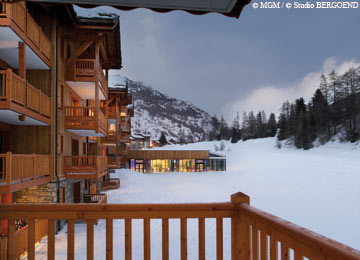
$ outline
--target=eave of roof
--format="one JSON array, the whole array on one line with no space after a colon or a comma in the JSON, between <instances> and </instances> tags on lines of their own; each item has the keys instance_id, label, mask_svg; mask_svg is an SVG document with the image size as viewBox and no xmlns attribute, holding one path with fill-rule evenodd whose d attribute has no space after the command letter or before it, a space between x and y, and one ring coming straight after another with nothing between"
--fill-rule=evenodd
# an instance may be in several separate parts
<instances>
[{"instance_id":1,"label":"eave of roof","mask_svg":"<svg viewBox=\"0 0 360 260\"><path fill-rule=\"evenodd\" d=\"M146 8L152 10L156 12L168 12L176 10L181 10L196 15L200 15L210 13L219 13L229 17L239 18L240 15L245 5L249 4L251 0L229 0L228 7L224 9L216 8L216 2L210 1L203 1L206 3L201 3L201 1L168 1L171 3L167 3L165 0L161 1L138 1L134 0L130 1L124 0L31 0L34 1L38 1L50 3L66 3L75 4L81 7L87 8L91 8L99 6L111 6L117 9L125 11L131 10L139 8ZM176 3L181 3L177 5ZM221 1L223 0L216 0Z\"/></svg>"}]
</instances>

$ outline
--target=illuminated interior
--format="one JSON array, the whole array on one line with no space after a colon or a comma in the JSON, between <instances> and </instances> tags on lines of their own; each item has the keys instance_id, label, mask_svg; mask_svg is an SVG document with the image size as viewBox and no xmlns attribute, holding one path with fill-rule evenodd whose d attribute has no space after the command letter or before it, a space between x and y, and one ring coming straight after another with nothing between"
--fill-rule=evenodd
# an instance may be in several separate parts
<instances>
[{"instance_id":1,"label":"illuminated interior","mask_svg":"<svg viewBox=\"0 0 360 260\"><path fill-rule=\"evenodd\" d=\"M130 159L130 164L131 170L146 173L152 173L175 172L196 172L219 171L226 171L226 159L191 159L173 160L155 159L151 160L135 159Z\"/></svg>"}]
</instances>

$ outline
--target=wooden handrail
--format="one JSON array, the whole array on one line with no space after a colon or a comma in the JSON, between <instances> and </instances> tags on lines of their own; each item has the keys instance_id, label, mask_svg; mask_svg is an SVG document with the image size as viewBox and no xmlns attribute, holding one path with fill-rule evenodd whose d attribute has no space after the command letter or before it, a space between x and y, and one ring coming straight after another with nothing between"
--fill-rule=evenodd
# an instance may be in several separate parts
<instances>
[{"instance_id":1,"label":"wooden handrail","mask_svg":"<svg viewBox=\"0 0 360 260\"><path fill-rule=\"evenodd\" d=\"M17 3L12 3L10 4L2 3L3 9L5 9L5 12L1 13L0 16L5 16L13 21L26 35L31 41L35 46L37 48L50 60L51 56L51 42L42 30L41 28L35 21L30 14L26 9L26 6L21 1Z\"/></svg>"},{"instance_id":2,"label":"wooden handrail","mask_svg":"<svg viewBox=\"0 0 360 260\"><path fill-rule=\"evenodd\" d=\"M252 237L259 231L261 235L258 237L254 238L254 241L260 240L260 244L267 243L268 239L274 244L280 243L281 245L282 251L292 249L296 257L299 257L294 259L302 259L306 257L310 259L335 259L360 260L360 252L354 249L335 241L287 221L255 208L245 204L238 205L239 216L244 216L243 221L252 228ZM254 251L259 250L261 254L266 254L262 248L258 248L258 243L257 242L252 245L252 255ZM279 255L278 246L270 247L270 253L274 250L273 254ZM282 255L285 252L281 252Z\"/></svg>"},{"instance_id":3,"label":"wooden handrail","mask_svg":"<svg viewBox=\"0 0 360 260\"><path fill-rule=\"evenodd\" d=\"M217 259L223 259L223 218L231 218L231 251L232 259L240 260L261 259L271 260L276 259L281 255L281 259L290 259L290 248L294 251L294 260L303 259L304 256L311 260L325 259L340 260L360 260L360 252L273 216L249 206L249 197L241 193L231 195L231 202L208 203L151 204L75 204L47 204L6 204L0 205L0 219L9 219L9 228L13 227L13 220L21 218L30 221L37 219L47 219L49 223L49 230L53 230L56 219L68 219L68 246L73 247L74 235L73 229L74 220L87 220L88 230L93 230L94 219L106 219L106 254L109 259L113 254L113 219L125 219L125 259L131 259L131 225L132 219L144 219L144 256L150 256L151 241L150 228L152 219L162 219L162 252L165 259L169 259L169 218L180 219L181 253L181 259L187 259L187 218L198 218L199 239L198 243L200 260L205 258L205 218L216 218L216 241ZM55 246L54 232L49 232L48 247L49 259L54 259L53 250ZM94 245L93 232L87 232L88 249L87 254L89 258L93 258L93 249ZM14 238L12 234L8 239L9 259L13 259ZM28 248L34 248L33 238L28 244ZM72 256L73 250L68 250L68 256ZM35 250L29 250L32 259ZM281 243L281 253L277 248Z\"/></svg>"},{"instance_id":4,"label":"wooden handrail","mask_svg":"<svg viewBox=\"0 0 360 260\"><path fill-rule=\"evenodd\" d=\"M51 155L24 154L14 154L10 152L4 154L0 154L0 157L2 161L3 168L2 172L3 176L0 178L0 182L5 182L9 185L14 181L23 181L27 179L33 179L44 176L49 176L51 171Z\"/></svg>"},{"instance_id":5,"label":"wooden handrail","mask_svg":"<svg viewBox=\"0 0 360 260\"><path fill-rule=\"evenodd\" d=\"M46 95L40 90L36 88L24 79L14 73L10 68L6 70L0 70L0 79L2 82L2 93L0 93L0 102L6 102L8 103L13 102L37 113L41 114L49 119L51 115L51 98Z\"/></svg>"}]
</instances>

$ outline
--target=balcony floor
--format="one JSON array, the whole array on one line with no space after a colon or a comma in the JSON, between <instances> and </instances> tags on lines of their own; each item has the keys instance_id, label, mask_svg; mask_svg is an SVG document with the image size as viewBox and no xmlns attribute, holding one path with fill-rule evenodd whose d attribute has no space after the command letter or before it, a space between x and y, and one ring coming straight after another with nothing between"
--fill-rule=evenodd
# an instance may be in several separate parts
<instances>
[{"instance_id":1,"label":"balcony floor","mask_svg":"<svg viewBox=\"0 0 360 260\"><path fill-rule=\"evenodd\" d=\"M11 27L7 26L1 26L5 23L3 22L4 18L0 19L0 59L4 60L9 65L14 68L18 68L18 60L19 56L18 51L18 42L23 40ZM47 64L26 44L26 69L39 69L48 70L49 68Z\"/></svg>"},{"instance_id":2,"label":"balcony floor","mask_svg":"<svg viewBox=\"0 0 360 260\"><path fill-rule=\"evenodd\" d=\"M95 100L95 84L94 82L80 81L66 81L67 84L83 99ZM106 97L102 91L100 89L99 94L99 99L102 100L106 100Z\"/></svg>"},{"instance_id":3,"label":"balcony floor","mask_svg":"<svg viewBox=\"0 0 360 260\"><path fill-rule=\"evenodd\" d=\"M96 133L95 130L79 129L66 129L66 131L68 131L77 135L82 136L88 136L101 137L105 137L105 135L104 134L100 132Z\"/></svg>"},{"instance_id":4,"label":"balcony floor","mask_svg":"<svg viewBox=\"0 0 360 260\"><path fill-rule=\"evenodd\" d=\"M43 184L50 182L50 177L48 176L42 176L44 177L39 177L34 179L30 179L22 181L13 181L10 185L6 183L0 183L0 193L5 193L19 191L19 190Z\"/></svg>"},{"instance_id":5,"label":"balcony floor","mask_svg":"<svg viewBox=\"0 0 360 260\"><path fill-rule=\"evenodd\" d=\"M0 109L0 122L2 122L13 125L32 125L45 126L49 126L51 120L27 109L20 106L18 106L22 109L26 110L26 112L34 113L34 114L38 119L35 119L27 115L30 113L24 113L26 117L25 121L21 121L17 118L21 115L23 115L23 113L18 113L18 112L8 109ZM43 120L37 120L40 119L40 118ZM1 107L1 103L0 101L0 105Z\"/></svg>"}]
</instances>

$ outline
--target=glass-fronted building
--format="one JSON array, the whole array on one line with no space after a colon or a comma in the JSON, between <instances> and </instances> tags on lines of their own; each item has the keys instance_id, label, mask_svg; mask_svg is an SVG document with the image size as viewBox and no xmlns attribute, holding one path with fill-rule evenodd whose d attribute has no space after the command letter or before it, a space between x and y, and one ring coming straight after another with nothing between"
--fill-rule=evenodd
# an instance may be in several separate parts
<instances>
[{"instance_id":1,"label":"glass-fronted building","mask_svg":"<svg viewBox=\"0 0 360 260\"><path fill-rule=\"evenodd\" d=\"M175 150L129 150L130 164L130 168L135 171L146 173L175 172L195 172L218 171L226 171L226 157L223 155L213 153L206 150L199 151L183 150L173 151Z\"/></svg>"}]
</instances>

